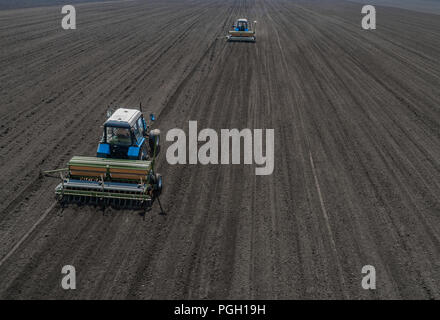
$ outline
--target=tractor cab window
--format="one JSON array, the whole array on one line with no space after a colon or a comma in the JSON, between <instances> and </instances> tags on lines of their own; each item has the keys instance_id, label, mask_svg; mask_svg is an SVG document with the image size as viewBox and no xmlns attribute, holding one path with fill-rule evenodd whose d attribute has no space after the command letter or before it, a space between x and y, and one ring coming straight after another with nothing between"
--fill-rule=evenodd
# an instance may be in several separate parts
<instances>
[{"instance_id":1,"label":"tractor cab window","mask_svg":"<svg viewBox=\"0 0 440 320\"><path fill-rule=\"evenodd\" d=\"M138 125L137 122L136 122L133 127L134 128L134 132L135 136L138 141L142 138L142 135Z\"/></svg>"},{"instance_id":2,"label":"tractor cab window","mask_svg":"<svg viewBox=\"0 0 440 320\"><path fill-rule=\"evenodd\" d=\"M140 117L137 122L138 127L140 132L143 137L144 134L144 122L142 117Z\"/></svg>"},{"instance_id":3,"label":"tractor cab window","mask_svg":"<svg viewBox=\"0 0 440 320\"><path fill-rule=\"evenodd\" d=\"M127 128L108 127L106 128L107 132L107 143L112 144L120 145L129 146L132 144L130 132L131 131Z\"/></svg>"},{"instance_id":4,"label":"tractor cab window","mask_svg":"<svg viewBox=\"0 0 440 320\"><path fill-rule=\"evenodd\" d=\"M247 22L241 21L240 20L237 24L237 27L238 31L247 31L248 29Z\"/></svg>"}]
</instances>

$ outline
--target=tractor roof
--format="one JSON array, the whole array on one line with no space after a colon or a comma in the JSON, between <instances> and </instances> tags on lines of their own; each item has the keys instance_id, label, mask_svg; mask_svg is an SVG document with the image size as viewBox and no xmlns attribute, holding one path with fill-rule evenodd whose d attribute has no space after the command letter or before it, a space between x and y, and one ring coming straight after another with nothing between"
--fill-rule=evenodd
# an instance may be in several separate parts
<instances>
[{"instance_id":1,"label":"tractor roof","mask_svg":"<svg viewBox=\"0 0 440 320\"><path fill-rule=\"evenodd\" d=\"M244 18L241 18L236 21L240 22L248 22L248 20Z\"/></svg>"},{"instance_id":2,"label":"tractor roof","mask_svg":"<svg viewBox=\"0 0 440 320\"><path fill-rule=\"evenodd\" d=\"M105 123L106 126L132 127L141 114L140 110L132 109L118 108Z\"/></svg>"}]
</instances>

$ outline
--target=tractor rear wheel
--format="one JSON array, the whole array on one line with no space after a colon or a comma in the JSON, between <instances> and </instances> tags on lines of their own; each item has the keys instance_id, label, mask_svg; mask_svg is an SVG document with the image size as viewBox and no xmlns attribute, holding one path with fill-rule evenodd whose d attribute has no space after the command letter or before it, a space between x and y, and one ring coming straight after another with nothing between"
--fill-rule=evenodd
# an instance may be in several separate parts
<instances>
[{"instance_id":1,"label":"tractor rear wheel","mask_svg":"<svg viewBox=\"0 0 440 320\"><path fill-rule=\"evenodd\" d=\"M160 130L158 129L153 129L155 130L151 130L149 134L149 152L151 157L153 157L155 155L159 154L160 150Z\"/></svg>"}]
</instances>

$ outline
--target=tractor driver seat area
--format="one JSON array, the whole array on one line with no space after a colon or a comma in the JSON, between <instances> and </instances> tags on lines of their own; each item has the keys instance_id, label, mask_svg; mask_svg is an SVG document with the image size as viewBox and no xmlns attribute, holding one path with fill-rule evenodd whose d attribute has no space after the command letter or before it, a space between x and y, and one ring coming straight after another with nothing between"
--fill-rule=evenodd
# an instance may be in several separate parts
<instances>
[{"instance_id":1,"label":"tractor driver seat area","mask_svg":"<svg viewBox=\"0 0 440 320\"><path fill-rule=\"evenodd\" d=\"M239 22L237 26L236 31L248 31L247 23L243 22Z\"/></svg>"},{"instance_id":2,"label":"tractor driver seat area","mask_svg":"<svg viewBox=\"0 0 440 320\"><path fill-rule=\"evenodd\" d=\"M108 133L108 142L111 144L123 145L130 146L132 142L131 140L130 133L129 129L123 128L107 128L111 130Z\"/></svg>"}]
</instances>

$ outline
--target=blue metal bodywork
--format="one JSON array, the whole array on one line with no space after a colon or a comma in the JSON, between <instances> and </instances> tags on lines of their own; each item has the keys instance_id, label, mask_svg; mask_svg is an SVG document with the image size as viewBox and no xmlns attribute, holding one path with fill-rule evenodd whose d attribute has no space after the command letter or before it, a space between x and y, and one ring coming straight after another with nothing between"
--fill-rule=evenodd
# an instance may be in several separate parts
<instances>
[{"instance_id":1,"label":"blue metal bodywork","mask_svg":"<svg viewBox=\"0 0 440 320\"><path fill-rule=\"evenodd\" d=\"M140 148L135 146L131 146L130 148L129 146L128 152L127 154L128 158L133 159L138 159L140 150Z\"/></svg>"},{"instance_id":2,"label":"blue metal bodywork","mask_svg":"<svg viewBox=\"0 0 440 320\"><path fill-rule=\"evenodd\" d=\"M135 146L131 146L128 151L127 156L132 159L138 159L139 157L140 150L142 147L145 141L145 139L146 138L142 137L137 140L137 144Z\"/></svg>"},{"instance_id":3,"label":"blue metal bodywork","mask_svg":"<svg viewBox=\"0 0 440 320\"><path fill-rule=\"evenodd\" d=\"M128 151L127 156L132 159L138 159L139 157L140 150L142 147L145 141L145 137L141 137L137 139L137 144L134 146L129 147Z\"/></svg>"},{"instance_id":4,"label":"blue metal bodywork","mask_svg":"<svg viewBox=\"0 0 440 320\"><path fill-rule=\"evenodd\" d=\"M105 143L100 143L98 146L97 153L97 157L105 158L109 156L110 154L110 148L109 144Z\"/></svg>"},{"instance_id":5,"label":"blue metal bodywork","mask_svg":"<svg viewBox=\"0 0 440 320\"><path fill-rule=\"evenodd\" d=\"M140 147L142 146L146 139L143 137L142 137L139 139L138 140L137 146Z\"/></svg>"},{"instance_id":6,"label":"blue metal bodywork","mask_svg":"<svg viewBox=\"0 0 440 320\"><path fill-rule=\"evenodd\" d=\"M138 159L139 157L139 153L142 147L146 140L143 136L137 140L137 141L136 145L128 147L127 157L131 159ZM98 145L97 152L97 157L106 158L110 156L110 145L106 143L101 143Z\"/></svg>"}]
</instances>

